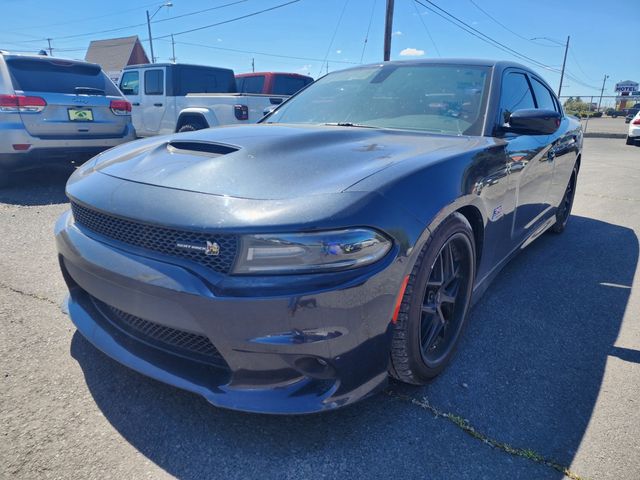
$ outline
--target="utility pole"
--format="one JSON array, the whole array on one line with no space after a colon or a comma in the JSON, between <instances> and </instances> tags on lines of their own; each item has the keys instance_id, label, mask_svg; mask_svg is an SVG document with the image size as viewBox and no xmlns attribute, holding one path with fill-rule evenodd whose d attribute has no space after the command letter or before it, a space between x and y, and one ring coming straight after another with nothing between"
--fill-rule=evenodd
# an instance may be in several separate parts
<instances>
[{"instance_id":1,"label":"utility pole","mask_svg":"<svg viewBox=\"0 0 640 480\"><path fill-rule=\"evenodd\" d=\"M148 30L149 41L151 54L151 63L155 63L155 58L154 54L152 38L150 22L150 17L149 12L147 9L146 14L146 15Z\"/></svg>"},{"instance_id":2,"label":"utility pole","mask_svg":"<svg viewBox=\"0 0 640 480\"><path fill-rule=\"evenodd\" d=\"M566 42L564 56L562 68L560 81L558 93L558 97L560 97L561 93L564 75L569 44L570 40L570 36L568 36Z\"/></svg>"},{"instance_id":3,"label":"utility pole","mask_svg":"<svg viewBox=\"0 0 640 480\"><path fill-rule=\"evenodd\" d=\"M148 29L149 40L151 55L151 63L155 63L155 58L154 54L152 37L151 28L151 19L164 7L171 7L173 6L172 2L168 1L159 6L155 12L150 16L148 9L146 12L147 25Z\"/></svg>"},{"instance_id":4,"label":"utility pole","mask_svg":"<svg viewBox=\"0 0 640 480\"><path fill-rule=\"evenodd\" d=\"M255 72L255 58L252 58L252 72Z\"/></svg>"},{"instance_id":5,"label":"utility pole","mask_svg":"<svg viewBox=\"0 0 640 480\"><path fill-rule=\"evenodd\" d=\"M172 50L172 63L176 63L175 47L175 43L173 34L171 34Z\"/></svg>"},{"instance_id":6,"label":"utility pole","mask_svg":"<svg viewBox=\"0 0 640 480\"><path fill-rule=\"evenodd\" d=\"M53 56L52 51L53 49L51 45L51 38L47 38L48 44L48 46L49 56Z\"/></svg>"},{"instance_id":7,"label":"utility pole","mask_svg":"<svg viewBox=\"0 0 640 480\"><path fill-rule=\"evenodd\" d=\"M598 111L600 111L602 99L606 81L609 77L609 76L605 74L604 76L603 83L602 87L599 101L598 106Z\"/></svg>"},{"instance_id":8,"label":"utility pole","mask_svg":"<svg viewBox=\"0 0 640 480\"><path fill-rule=\"evenodd\" d=\"M391 44L392 32L393 16L394 10L394 0L387 0L386 7L385 27L384 44L384 61L389 61L390 59Z\"/></svg>"}]
</instances>

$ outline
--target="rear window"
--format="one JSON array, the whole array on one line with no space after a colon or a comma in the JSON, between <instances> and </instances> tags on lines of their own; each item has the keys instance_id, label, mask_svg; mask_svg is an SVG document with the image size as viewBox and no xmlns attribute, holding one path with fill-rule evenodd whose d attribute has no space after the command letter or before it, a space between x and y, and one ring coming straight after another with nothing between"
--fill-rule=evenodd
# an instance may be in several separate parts
<instances>
[{"instance_id":1,"label":"rear window","mask_svg":"<svg viewBox=\"0 0 640 480\"><path fill-rule=\"evenodd\" d=\"M265 80L265 75L254 75L256 76L242 77L237 79L238 85L238 89L239 93L244 93L259 94L263 93Z\"/></svg>"},{"instance_id":2,"label":"rear window","mask_svg":"<svg viewBox=\"0 0 640 480\"><path fill-rule=\"evenodd\" d=\"M223 70L206 69L193 67L184 67L182 66L177 68L176 76L174 77L176 92L175 94L179 96L191 93L235 93L236 87L234 75L231 71Z\"/></svg>"},{"instance_id":3,"label":"rear window","mask_svg":"<svg viewBox=\"0 0 640 480\"><path fill-rule=\"evenodd\" d=\"M97 93L104 92L105 95L120 96L120 92L104 73L99 66L90 64L81 64L59 60L48 60L17 58L10 58L6 60L11 77L14 89L26 92L38 92L61 93L65 94L86 93L94 89Z\"/></svg>"},{"instance_id":4,"label":"rear window","mask_svg":"<svg viewBox=\"0 0 640 480\"><path fill-rule=\"evenodd\" d=\"M306 78L302 77L295 77L279 75L275 77L275 79L272 93L275 95L292 95L304 87L308 84L311 83L311 79Z\"/></svg>"}]
</instances>

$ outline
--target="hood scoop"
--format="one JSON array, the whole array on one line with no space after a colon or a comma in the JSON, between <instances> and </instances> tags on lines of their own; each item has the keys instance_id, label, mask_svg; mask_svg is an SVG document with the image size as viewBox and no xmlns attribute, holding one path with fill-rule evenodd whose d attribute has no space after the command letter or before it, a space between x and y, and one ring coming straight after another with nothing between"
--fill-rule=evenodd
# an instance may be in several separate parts
<instances>
[{"instance_id":1,"label":"hood scoop","mask_svg":"<svg viewBox=\"0 0 640 480\"><path fill-rule=\"evenodd\" d=\"M197 154L211 156L217 156L226 155L238 151L239 148L217 143L197 141L188 141L174 140L167 143L166 146L167 150L171 153L186 154Z\"/></svg>"}]
</instances>

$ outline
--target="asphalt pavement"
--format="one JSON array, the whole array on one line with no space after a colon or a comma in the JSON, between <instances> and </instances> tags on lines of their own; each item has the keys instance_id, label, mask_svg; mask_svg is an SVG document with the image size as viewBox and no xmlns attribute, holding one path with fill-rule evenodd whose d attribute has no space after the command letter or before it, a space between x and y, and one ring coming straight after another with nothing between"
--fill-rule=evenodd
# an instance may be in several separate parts
<instances>
[{"instance_id":1,"label":"asphalt pavement","mask_svg":"<svg viewBox=\"0 0 640 480\"><path fill-rule=\"evenodd\" d=\"M587 138L573 214L564 235L544 234L507 266L473 310L466 334L450 369L424 388L392 383L386 392L342 410L312 416L280 417L238 413L212 407L199 397L145 378L112 361L85 341L58 307L66 291L58 269L52 231L56 217L69 207L64 196L65 172L20 175L11 188L0 190L0 364L3 376L0 400L0 478L176 478L191 479L301 478L542 479L579 478L640 479L640 276L636 274L639 254L640 214L640 147L625 146L621 139Z\"/></svg>"}]
</instances>

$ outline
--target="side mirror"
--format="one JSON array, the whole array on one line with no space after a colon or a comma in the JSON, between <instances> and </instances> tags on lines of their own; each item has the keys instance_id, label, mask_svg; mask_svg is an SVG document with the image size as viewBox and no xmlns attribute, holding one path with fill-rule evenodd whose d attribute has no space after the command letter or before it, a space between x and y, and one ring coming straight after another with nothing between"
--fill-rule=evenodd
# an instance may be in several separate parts
<instances>
[{"instance_id":1,"label":"side mirror","mask_svg":"<svg viewBox=\"0 0 640 480\"><path fill-rule=\"evenodd\" d=\"M270 105L263 110L263 115L265 116L269 114L275 110L278 106L279 105Z\"/></svg>"},{"instance_id":2,"label":"side mirror","mask_svg":"<svg viewBox=\"0 0 640 480\"><path fill-rule=\"evenodd\" d=\"M557 112L553 110L533 109L524 109L513 112L510 116L508 122L502 129L507 132L531 135L547 135L555 133L559 127L561 122L561 115Z\"/></svg>"}]
</instances>

